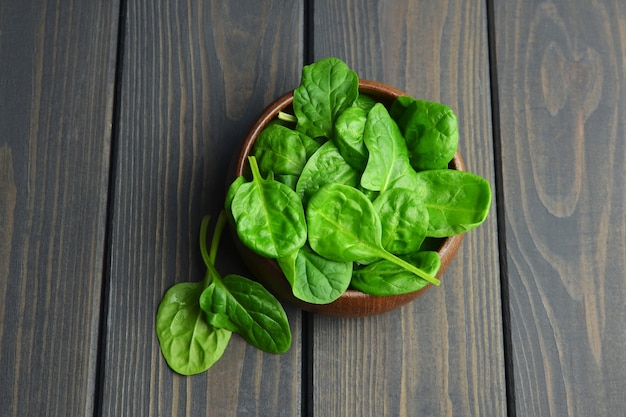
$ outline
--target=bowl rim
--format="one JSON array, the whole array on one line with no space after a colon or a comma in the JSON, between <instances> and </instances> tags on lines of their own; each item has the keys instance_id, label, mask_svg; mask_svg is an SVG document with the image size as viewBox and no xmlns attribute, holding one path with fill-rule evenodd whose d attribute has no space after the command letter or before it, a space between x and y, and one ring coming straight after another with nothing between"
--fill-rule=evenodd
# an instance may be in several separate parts
<instances>
[{"instance_id":1,"label":"bowl rim","mask_svg":"<svg viewBox=\"0 0 626 417\"><path fill-rule=\"evenodd\" d=\"M269 287L268 289L291 304L295 305L307 311L324 315L340 317L362 317L381 314L400 307L412 301L424 292L432 287L430 283L421 289L410 293L386 296L375 296L353 289L349 289L336 300L328 304L313 304L297 299L294 295L285 294L284 286L277 282L271 282L261 273L255 273L255 263L266 261L268 269L265 274L278 274L283 282L289 284L275 260L262 257L249 249L238 240L233 224L231 228L238 250L251 271L260 282ZM266 108L250 129L242 145L228 179L229 183L236 178L245 174L247 157L251 152L258 135L271 121L275 119L279 112L289 108L293 101L293 90L281 96ZM398 89L376 81L360 79L359 84L359 92L373 96L380 101L390 103L398 97L408 95ZM441 277L455 257L464 237L464 233L444 238L438 251L441 261L441 266L436 277ZM351 304L355 305L361 301L370 300L384 301L389 301L378 307L371 306L361 309L351 310ZM452 168L461 171L466 171L465 164L458 148L450 164Z\"/></svg>"}]
</instances>

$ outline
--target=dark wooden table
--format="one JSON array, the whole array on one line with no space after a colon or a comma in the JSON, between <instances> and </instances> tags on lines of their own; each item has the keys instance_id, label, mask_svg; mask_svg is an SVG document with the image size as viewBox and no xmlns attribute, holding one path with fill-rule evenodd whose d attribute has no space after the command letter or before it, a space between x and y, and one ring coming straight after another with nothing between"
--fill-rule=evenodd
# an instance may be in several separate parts
<instances>
[{"instance_id":1,"label":"dark wooden table","mask_svg":"<svg viewBox=\"0 0 626 417\"><path fill-rule=\"evenodd\" d=\"M0 416L559 416L623 416L626 375L626 147L626 3L619 0L368 1L36 0L0 2ZM468 169L490 179L496 197L487 223L466 236L461 251L438 288L397 311L361 320L318 317L287 306L294 338L293 347L284 355L264 354L234 336L224 356L208 373L184 378L170 371L160 353L154 329L155 310L165 290L174 283L202 279L203 269L197 244L201 216L218 212L224 198L225 170L248 129L266 105L298 84L302 65L326 56L341 57L364 78L382 81L417 97L446 103L455 109L460 123L462 150ZM224 242L219 267L228 272L245 272L231 242Z\"/></svg>"}]
</instances>

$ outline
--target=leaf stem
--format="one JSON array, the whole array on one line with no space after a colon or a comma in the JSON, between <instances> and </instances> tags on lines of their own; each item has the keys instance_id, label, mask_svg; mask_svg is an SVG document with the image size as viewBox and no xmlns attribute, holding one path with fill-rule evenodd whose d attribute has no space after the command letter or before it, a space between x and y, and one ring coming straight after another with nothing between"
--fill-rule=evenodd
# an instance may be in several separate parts
<instances>
[{"instance_id":1,"label":"leaf stem","mask_svg":"<svg viewBox=\"0 0 626 417\"><path fill-rule=\"evenodd\" d=\"M204 262L207 267L211 263L211 259L209 256L206 243L207 239L207 234L208 228L210 221L210 214L203 217L200 228L199 239L199 243L201 255Z\"/></svg>"},{"instance_id":2,"label":"leaf stem","mask_svg":"<svg viewBox=\"0 0 626 417\"><path fill-rule=\"evenodd\" d=\"M221 282L221 277L219 273L213 264L209 264L206 272L205 277L202 283L205 289L215 281L217 282Z\"/></svg>"},{"instance_id":3,"label":"leaf stem","mask_svg":"<svg viewBox=\"0 0 626 417\"><path fill-rule=\"evenodd\" d=\"M432 284L437 286L440 285L440 281L435 277L418 268L410 263L384 250L384 258L397 265L402 267L420 277Z\"/></svg>"},{"instance_id":4,"label":"leaf stem","mask_svg":"<svg viewBox=\"0 0 626 417\"><path fill-rule=\"evenodd\" d=\"M208 215L203 217L200 229L200 251L204 262L207 268L207 271L202 282L204 288L208 287L214 279L221 279L215 267L215 263L220 240L227 218L226 212L222 210L219 215L215 225L209 250L207 250L207 234L210 221L210 216Z\"/></svg>"},{"instance_id":5,"label":"leaf stem","mask_svg":"<svg viewBox=\"0 0 626 417\"><path fill-rule=\"evenodd\" d=\"M225 210L222 210L219 215L217 220L213 234L210 250L209 257L210 263L214 266L221 237L227 218Z\"/></svg>"},{"instance_id":6,"label":"leaf stem","mask_svg":"<svg viewBox=\"0 0 626 417\"><path fill-rule=\"evenodd\" d=\"M293 123L297 123L297 119L295 116L285 112L281 111L280 111L277 116L278 119L284 121Z\"/></svg>"},{"instance_id":7,"label":"leaf stem","mask_svg":"<svg viewBox=\"0 0 626 417\"><path fill-rule=\"evenodd\" d=\"M262 174L261 176L260 170L258 166L258 163L255 156L248 156L248 160L253 177L253 179L263 179Z\"/></svg>"}]
</instances>

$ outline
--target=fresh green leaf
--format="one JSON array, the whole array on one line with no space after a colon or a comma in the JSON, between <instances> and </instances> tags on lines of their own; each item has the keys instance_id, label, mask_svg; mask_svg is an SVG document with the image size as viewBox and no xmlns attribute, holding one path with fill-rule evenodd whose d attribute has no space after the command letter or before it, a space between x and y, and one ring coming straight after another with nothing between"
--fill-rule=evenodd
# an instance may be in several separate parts
<instances>
[{"instance_id":1,"label":"fresh green leaf","mask_svg":"<svg viewBox=\"0 0 626 417\"><path fill-rule=\"evenodd\" d=\"M313 138L320 137L331 138L335 121L338 115L353 104L358 96L358 76L342 61L336 58L325 58L303 68L300 86L294 90L293 108L298 121L296 130L304 133Z\"/></svg>"},{"instance_id":2,"label":"fresh green leaf","mask_svg":"<svg viewBox=\"0 0 626 417\"><path fill-rule=\"evenodd\" d=\"M351 262L380 258L382 229L380 221L371 203L363 193L351 187L338 184L329 184L322 187L311 198L307 207L306 214L309 236L309 243L312 249L320 255L336 261Z\"/></svg>"},{"instance_id":3,"label":"fresh green leaf","mask_svg":"<svg viewBox=\"0 0 626 417\"><path fill-rule=\"evenodd\" d=\"M232 201L238 190L241 185L246 183L244 176L239 176L232 182L227 192L224 206L226 211L231 212Z\"/></svg>"},{"instance_id":4,"label":"fresh green leaf","mask_svg":"<svg viewBox=\"0 0 626 417\"><path fill-rule=\"evenodd\" d=\"M408 108L415 100L415 99L409 96L400 96L393 101L392 105L389 110L390 115L398 125L402 132L406 126L401 122L405 122L409 119L404 119L404 115Z\"/></svg>"},{"instance_id":5,"label":"fresh green leaf","mask_svg":"<svg viewBox=\"0 0 626 417\"><path fill-rule=\"evenodd\" d=\"M438 169L445 169L454 156L457 149L459 136L456 116L450 108L443 104L421 100L414 100L407 105L408 99L404 98L402 103L396 106L398 113L400 107L406 106L398 123L406 140L409 151L411 164L416 171Z\"/></svg>"},{"instance_id":6,"label":"fresh green leaf","mask_svg":"<svg viewBox=\"0 0 626 417\"><path fill-rule=\"evenodd\" d=\"M277 259L277 262L283 274L291 286L293 288L296 277L296 260L301 249L300 249L292 253Z\"/></svg>"},{"instance_id":7,"label":"fresh green leaf","mask_svg":"<svg viewBox=\"0 0 626 417\"><path fill-rule=\"evenodd\" d=\"M307 236L307 232L303 208L300 200L295 192L286 185L272 179L265 179L261 176L255 157L250 157L249 161L253 175L253 181L240 185L232 202L231 208L238 236L243 243L258 254L271 258L278 258L294 252L305 244Z\"/></svg>"},{"instance_id":8,"label":"fresh green leaf","mask_svg":"<svg viewBox=\"0 0 626 417\"><path fill-rule=\"evenodd\" d=\"M306 216L308 225L309 241L311 248L320 255L335 261L352 262L370 261L379 258L386 259L437 285L439 281L435 278L385 250L381 244L382 229L380 221L372 204L366 196L355 188L339 184L328 184L319 189L311 198L307 207Z\"/></svg>"},{"instance_id":9,"label":"fresh green leaf","mask_svg":"<svg viewBox=\"0 0 626 417\"><path fill-rule=\"evenodd\" d=\"M415 172L411 166L405 141L398 127L382 104L378 103L369 112L366 120L363 139L369 153L369 158L361 179L361 184L364 188L374 191L383 191L395 187L415 189Z\"/></svg>"},{"instance_id":10,"label":"fresh green leaf","mask_svg":"<svg viewBox=\"0 0 626 417\"><path fill-rule=\"evenodd\" d=\"M283 353L289 349L292 338L286 313L277 299L266 290L261 284L238 275L229 275L220 280L216 280L203 291L200 300L200 306L206 314L209 323L215 327L239 333L246 341L257 348L270 353Z\"/></svg>"},{"instance_id":11,"label":"fresh green leaf","mask_svg":"<svg viewBox=\"0 0 626 417\"><path fill-rule=\"evenodd\" d=\"M354 107L357 107L365 111L366 113L370 111L371 109L377 102L375 99L370 96L365 94L359 93L359 95L353 104Z\"/></svg>"},{"instance_id":12,"label":"fresh green leaf","mask_svg":"<svg viewBox=\"0 0 626 417\"><path fill-rule=\"evenodd\" d=\"M325 140L317 140L312 138L301 132L294 131L300 138L305 148L306 152L306 156L307 160L325 143Z\"/></svg>"},{"instance_id":13,"label":"fresh green leaf","mask_svg":"<svg viewBox=\"0 0 626 417\"><path fill-rule=\"evenodd\" d=\"M267 177L271 172L277 175L299 175L305 165L307 158L306 149L300 136L294 131L286 127L274 123L267 126L260 132L252 150L252 154L256 157L261 175Z\"/></svg>"},{"instance_id":14,"label":"fresh green leaf","mask_svg":"<svg viewBox=\"0 0 626 417\"><path fill-rule=\"evenodd\" d=\"M363 172L367 163L368 157L368 151L365 145L363 137L364 130L367 117L367 112L359 107L350 107L340 114L336 120L335 127L334 139L341 154L348 163L359 172Z\"/></svg>"},{"instance_id":15,"label":"fresh green leaf","mask_svg":"<svg viewBox=\"0 0 626 417\"><path fill-rule=\"evenodd\" d=\"M427 281L399 266L387 260L381 260L358 269L354 271L351 284L353 288L365 293L378 296L384 296L404 294L420 290L429 284ZM435 276L439 270L441 263L438 252L416 252L405 257L406 261L414 265L430 275Z\"/></svg>"},{"instance_id":16,"label":"fresh green leaf","mask_svg":"<svg viewBox=\"0 0 626 417\"><path fill-rule=\"evenodd\" d=\"M198 303L201 294L204 288L201 283L180 283L171 287L165 294L159 306L156 318L156 331L162 353L171 369L180 374L185 375L197 374L206 371L222 356L230 339L231 332L223 329L216 329L208 324Z\"/></svg>"},{"instance_id":17,"label":"fresh green leaf","mask_svg":"<svg viewBox=\"0 0 626 417\"><path fill-rule=\"evenodd\" d=\"M437 170L420 171L417 176L422 196L423 202L429 214L429 225L426 236L433 237L444 237L456 235L475 228L484 222L490 209L491 201L491 189L489 184L484 178L468 172L447 169Z\"/></svg>"},{"instance_id":18,"label":"fresh green leaf","mask_svg":"<svg viewBox=\"0 0 626 417\"><path fill-rule=\"evenodd\" d=\"M312 194L325 184L330 183L340 183L354 187L358 181L358 172L350 165L345 160L342 156L337 147L332 141L328 141L318 149L307 162L297 183L296 188L296 192L305 204Z\"/></svg>"},{"instance_id":19,"label":"fresh green leaf","mask_svg":"<svg viewBox=\"0 0 626 417\"><path fill-rule=\"evenodd\" d=\"M373 204L381 221L382 229L382 245L388 251L397 255L409 254L418 251L425 237L429 224L428 211L419 195L415 191L403 188L393 188L380 194Z\"/></svg>"},{"instance_id":20,"label":"fresh green leaf","mask_svg":"<svg viewBox=\"0 0 626 417\"><path fill-rule=\"evenodd\" d=\"M278 260L280 267L292 286L294 296L306 302L317 304L325 304L333 302L347 290L351 280L353 263L332 261L320 256L305 245L297 253Z\"/></svg>"},{"instance_id":21,"label":"fresh green leaf","mask_svg":"<svg viewBox=\"0 0 626 417\"><path fill-rule=\"evenodd\" d=\"M273 178L277 181L288 186L290 188L295 191L299 176L293 175L277 175Z\"/></svg>"}]
</instances>

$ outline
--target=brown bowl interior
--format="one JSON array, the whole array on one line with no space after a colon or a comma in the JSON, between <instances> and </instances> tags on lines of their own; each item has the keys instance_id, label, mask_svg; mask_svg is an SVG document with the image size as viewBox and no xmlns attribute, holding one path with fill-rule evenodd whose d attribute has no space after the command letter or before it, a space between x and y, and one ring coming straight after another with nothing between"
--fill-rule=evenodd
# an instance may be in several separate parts
<instances>
[{"instance_id":1,"label":"brown bowl interior","mask_svg":"<svg viewBox=\"0 0 626 417\"><path fill-rule=\"evenodd\" d=\"M406 294L390 296L373 296L354 290L349 290L332 303L320 305L307 303L294 297L289 284L275 261L258 255L243 245L237 237L233 227L231 227L237 248L247 266L254 274L256 279L270 291L280 298L307 311L329 316L342 317L364 317L384 313L409 303L432 286L430 284L418 291ZM252 128L245 140L236 161L233 174L228 180L232 181L237 177L245 174L247 167L247 157L250 153L258 135L280 111L292 111L293 91L281 97L267 108ZM406 94L396 89L374 81L360 80L359 85L359 91L370 96L388 106L398 97ZM438 250L441 260L441 268L436 276L441 277L455 256L463 239L463 234L443 239ZM458 150L450 165L451 169L465 171L465 166Z\"/></svg>"}]
</instances>

